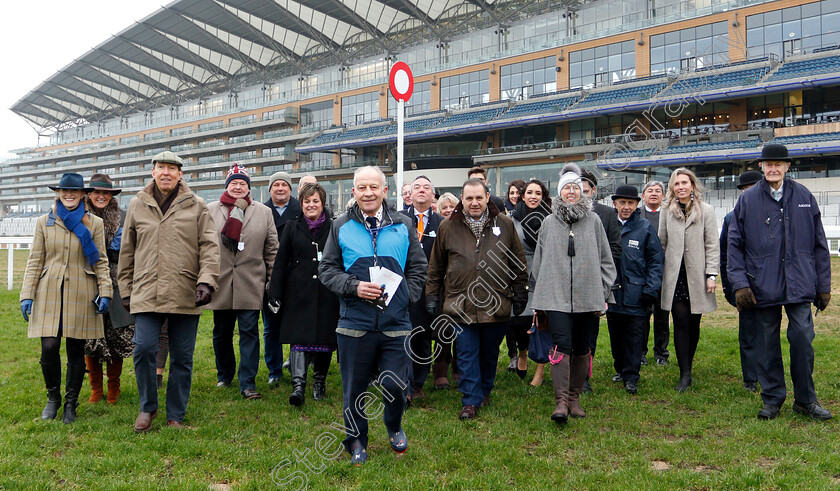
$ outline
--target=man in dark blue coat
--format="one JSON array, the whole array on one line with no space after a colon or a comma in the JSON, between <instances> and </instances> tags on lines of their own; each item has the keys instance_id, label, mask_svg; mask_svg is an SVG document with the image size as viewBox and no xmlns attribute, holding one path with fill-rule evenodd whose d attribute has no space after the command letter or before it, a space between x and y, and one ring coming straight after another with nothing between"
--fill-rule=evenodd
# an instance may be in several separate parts
<instances>
[{"instance_id":1,"label":"man in dark blue coat","mask_svg":"<svg viewBox=\"0 0 840 491\"><path fill-rule=\"evenodd\" d=\"M742 194L735 207L729 228L727 273L739 311L755 309L759 357L763 360L758 366L758 375L764 407L758 413L759 419L773 419L777 417L786 395L780 339L781 309L785 309L789 322L787 333L790 346L791 376L794 388L794 411L822 420L830 419L832 414L817 402L813 381L814 351L812 345L814 326L810 303L814 304L818 311L825 310L830 300L830 256L817 202L808 189L785 176L791 163L786 146L777 144L766 144L759 160L764 176L756 185Z\"/></svg>"},{"instance_id":2,"label":"man in dark blue coat","mask_svg":"<svg viewBox=\"0 0 840 491\"><path fill-rule=\"evenodd\" d=\"M649 221L643 218L637 208L640 200L637 189L630 185L620 185L612 197L620 225L622 253L617 263L617 279L614 291L615 303L610 304L607 313L608 326L615 370L622 378L626 391L631 394L637 393L642 353L644 349L644 329L649 311L659 299L664 263L664 255L657 232Z\"/></svg>"},{"instance_id":3,"label":"man in dark blue coat","mask_svg":"<svg viewBox=\"0 0 840 491\"><path fill-rule=\"evenodd\" d=\"M290 175L285 172L276 172L271 176L269 184L269 198L264 204L271 209L278 237L280 237L286 223L294 220L301 212L300 202L292 196L292 183ZM264 354L266 366L268 370L268 387L275 387L279 384L282 377L283 355L282 345L279 340L280 319L267 306L267 295L264 295L263 310L264 342Z\"/></svg>"},{"instance_id":4,"label":"man in dark blue coat","mask_svg":"<svg viewBox=\"0 0 840 491\"><path fill-rule=\"evenodd\" d=\"M409 356L411 360L409 393L407 398L408 403L425 397L423 386L428 376L432 359L431 343L433 338L432 323L435 319L425 310L425 291L419 301L410 306L410 316L413 329L409 339ZM426 176L417 176L410 185L412 205L401 212L413 221L423 251L428 262L439 226L444 217L432 211L431 206L435 191L431 182Z\"/></svg>"},{"instance_id":5,"label":"man in dark blue coat","mask_svg":"<svg viewBox=\"0 0 840 491\"><path fill-rule=\"evenodd\" d=\"M739 312L739 337L740 357L744 388L752 392L756 392L758 379L757 368L758 358L756 352L756 328L755 309L744 309ZM728 242L728 230L734 211L730 211L724 218L720 239L721 261L720 276L725 298L732 306L736 306L734 291L726 273ZM737 187L742 193L761 180L763 176L760 172L751 170L743 173L739 176L739 182Z\"/></svg>"}]
</instances>

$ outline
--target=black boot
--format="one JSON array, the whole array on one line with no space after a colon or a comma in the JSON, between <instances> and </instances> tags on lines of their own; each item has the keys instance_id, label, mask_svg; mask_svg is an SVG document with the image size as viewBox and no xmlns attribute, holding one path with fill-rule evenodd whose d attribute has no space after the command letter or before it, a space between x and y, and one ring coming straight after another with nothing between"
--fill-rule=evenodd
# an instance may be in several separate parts
<instances>
[{"instance_id":1,"label":"black boot","mask_svg":"<svg viewBox=\"0 0 840 491\"><path fill-rule=\"evenodd\" d=\"M325 399L326 395L326 388L325 383L331 362L332 354L330 353L316 353L313 360L313 376L314 380L313 387L313 399L317 401Z\"/></svg>"},{"instance_id":2,"label":"black boot","mask_svg":"<svg viewBox=\"0 0 840 491\"><path fill-rule=\"evenodd\" d=\"M78 405L78 398L84 378L85 370L84 362L79 364L68 364L66 375L66 390L63 417L62 421L66 424L73 423L76 419L76 409Z\"/></svg>"},{"instance_id":3,"label":"black boot","mask_svg":"<svg viewBox=\"0 0 840 491\"><path fill-rule=\"evenodd\" d=\"M41 363L41 366L48 397L48 401L42 412L41 419L47 420L56 418L58 409L61 407L61 397L60 388L61 378L60 363Z\"/></svg>"},{"instance_id":4,"label":"black boot","mask_svg":"<svg viewBox=\"0 0 840 491\"><path fill-rule=\"evenodd\" d=\"M679 382L675 388L675 391L681 392L685 392L692 383L691 369L686 370L681 370Z\"/></svg>"},{"instance_id":5,"label":"black boot","mask_svg":"<svg viewBox=\"0 0 840 491\"><path fill-rule=\"evenodd\" d=\"M289 403L295 406L299 406L304 403L306 382L306 358L304 352L291 352L289 358L291 378L292 382L293 390L289 398Z\"/></svg>"}]
</instances>

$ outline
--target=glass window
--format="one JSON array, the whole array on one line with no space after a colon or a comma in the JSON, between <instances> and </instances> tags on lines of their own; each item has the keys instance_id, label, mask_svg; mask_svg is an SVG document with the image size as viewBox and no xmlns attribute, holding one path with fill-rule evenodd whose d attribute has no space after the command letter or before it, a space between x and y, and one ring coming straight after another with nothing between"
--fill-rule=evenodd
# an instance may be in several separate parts
<instances>
[{"instance_id":1,"label":"glass window","mask_svg":"<svg viewBox=\"0 0 840 491\"><path fill-rule=\"evenodd\" d=\"M489 70L480 70L474 72L446 77L440 78L441 88L441 108L445 109L465 107L489 102Z\"/></svg>"},{"instance_id":2,"label":"glass window","mask_svg":"<svg viewBox=\"0 0 840 491\"><path fill-rule=\"evenodd\" d=\"M570 87L575 88L579 87L590 88L596 85L613 83L635 78L635 51L634 40L573 52L570 58ZM580 62L573 61L576 53L580 53Z\"/></svg>"},{"instance_id":3,"label":"glass window","mask_svg":"<svg viewBox=\"0 0 840 491\"><path fill-rule=\"evenodd\" d=\"M379 95L378 91L365 93L351 96L346 96L342 98L342 124L360 124L365 122L374 121L379 118Z\"/></svg>"},{"instance_id":4,"label":"glass window","mask_svg":"<svg viewBox=\"0 0 840 491\"><path fill-rule=\"evenodd\" d=\"M691 70L716 64L728 62L728 27L727 22L719 22L673 32L651 36L651 44L664 45L664 50L651 48L651 74L653 75L682 70Z\"/></svg>"},{"instance_id":5,"label":"glass window","mask_svg":"<svg viewBox=\"0 0 840 491\"><path fill-rule=\"evenodd\" d=\"M524 62L500 66L501 100L517 100L527 98L535 94L547 93L556 91L555 61L553 56Z\"/></svg>"},{"instance_id":6,"label":"glass window","mask_svg":"<svg viewBox=\"0 0 840 491\"><path fill-rule=\"evenodd\" d=\"M747 17L747 44L750 56L763 56L774 54L781 56L801 53L803 49L807 51L834 44L837 38L832 34L840 30L840 14L835 14L831 11L840 7L840 0L826 0Z\"/></svg>"},{"instance_id":7,"label":"glass window","mask_svg":"<svg viewBox=\"0 0 840 491\"><path fill-rule=\"evenodd\" d=\"M431 109L431 81L415 82L413 94L410 99L405 104L405 115L408 116L430 111ZM397 101L388 94L388 105L389 117L396 118Z\"/></svg>"},{"instance_id":8,"label":"glass window","mask_svg":"<svg viewBox=\"0 0 840 491\"><path fill-rule=\"evenodd\" d=\"M333 116L333 102L329 100L313 104L303 105L300 108L300 124L301 128L328 128L334 123Z\"/></svg>"}]
</instances>

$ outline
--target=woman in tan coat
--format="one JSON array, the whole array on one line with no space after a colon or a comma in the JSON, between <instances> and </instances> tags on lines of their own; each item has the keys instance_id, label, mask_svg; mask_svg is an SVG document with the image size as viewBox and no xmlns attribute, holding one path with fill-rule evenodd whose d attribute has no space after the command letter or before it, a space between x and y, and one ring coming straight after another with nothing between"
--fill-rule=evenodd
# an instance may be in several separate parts
<instances>
[{"instance_id":1,"label":"woman in tan coat","mask_svg":"<svg viewBox=\"0 0 840 491\"><path fill-rule=\"evenodd\" d=\"M62 337L66 338L67 361L66 390L63 423L75 422L79 394L85 373L84 340L102 338L104 333L102 314L108 310L113 292L109 274L104 239L104 227L101 219L86 212L82 203L86 190L82 176L74 173L65 173L56 187L49 187L58 193L54 209L37 220L33 244L27 263L20 297L23 316L29 323L28 338L41 337L41 365L49 400L41 415L42 419L54 419L61 404L60 384L61 374L59 349Z\"/></svg>"},{"instance_id":2,"label":"woman in tan coat","mask_svg":"<svg viewBox=\"0 0 840 491\"><path fill-rule=\"evenodd\" d=\"M661 309L671 312L674 324L674 343L680 370L680 378L675 390L683 393L692 383L691 373L694 355L699 341L701 315L716 310L715 288L719 265L719 246L717 226L713 206L702 202L702 190L694 173L684 168L678 168L670 177L663 214L659 226L659 238L665 253L665 257L661 301Z\"/></svg>"}]
</instances>

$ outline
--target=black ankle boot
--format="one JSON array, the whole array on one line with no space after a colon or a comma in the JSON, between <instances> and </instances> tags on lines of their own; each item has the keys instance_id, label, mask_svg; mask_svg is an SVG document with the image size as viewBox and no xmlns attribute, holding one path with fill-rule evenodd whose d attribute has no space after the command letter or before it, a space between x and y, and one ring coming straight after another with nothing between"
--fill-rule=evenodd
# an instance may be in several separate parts
<instances>
[{"instance_id":1,"label":"black ankle boot","mask_svg":"<svg viewBox=\"0 0 840 491\"><path fill-rule=\"evenodd\" d=\"M681 371L679 382L675 388L675 391L681 392L685 392L692 382L691 370L686 371Z\"/></svg>"},{"instance_id":2,"label":"black ankle boot","mask_svg":"<svg viewBox=\"0 0 840 491\"><path fill-rule=\"evenodd\" d=\"M60 388L61 378L60 363L49 363L47 364L41 363L42 371L47 391L48 399L47 403L42 412L40 419L47 420L56 418L58 409L61 407L61 395Z\"/></svg>"},{"instance_id":3,"label":"black ankle boot","mask_svg":"<svg viewBox=\"0 0 840 491\"><path fill-rule=\"evenodd\" d=\"M325 384L326 374L314 374L313 393L313 399L317 401L323 400L326 396L326 388Z\"/></svg>"},{"instance_id":4,"label":"black ankle boot","mask_svg":"<svg viewBox=\"0 0 840 491\"><path fill-rule=\"evenodd\" d=\"M84 378L85 370L85 364L67 364L65 402L62 422L69 424L76 420L76 409L78 405L78 398Z\"/></svg>"}]
</instances>

